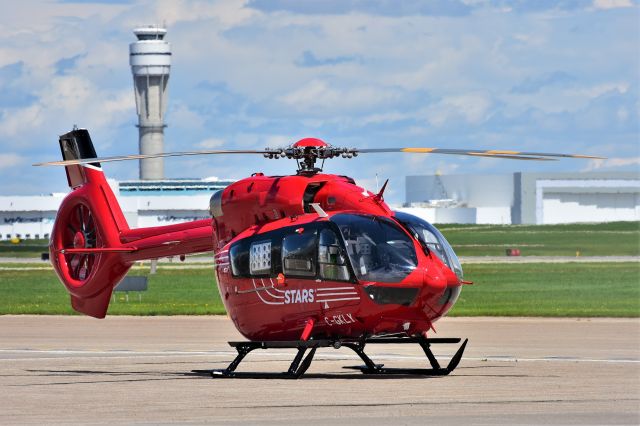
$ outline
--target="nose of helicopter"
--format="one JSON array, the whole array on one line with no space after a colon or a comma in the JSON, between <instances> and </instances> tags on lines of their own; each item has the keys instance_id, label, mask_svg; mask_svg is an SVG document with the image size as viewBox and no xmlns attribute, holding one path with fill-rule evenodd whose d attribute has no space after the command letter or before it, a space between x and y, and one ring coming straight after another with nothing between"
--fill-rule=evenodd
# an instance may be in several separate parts
<instances>
[{"instance_id":1,"label":"nose of helicopter","mask_svg":"<svg viewBox=\"0 0 640 426\"><path fill-rule=\"evenodd\" d=\"M448 284L448 280L441 268L432 267L425 270L423 276L423 285L426 293L433 294L438 294L443 292L446 288Z\"/></svg>"},{"instance_id":2,"label":"nose of helicopter","mask_svg":"<svg viewBox=\"0 0 640 426\"><path fill-rule=\"evenodd\" d=\"M455 273L446 267L439 268L433 267L425 270L423 281L423 288L419 295L421 305L424 312L432 322L443 316L448 312L455 303L460 292L460 283Z\"/></svg>"}]
</instances>

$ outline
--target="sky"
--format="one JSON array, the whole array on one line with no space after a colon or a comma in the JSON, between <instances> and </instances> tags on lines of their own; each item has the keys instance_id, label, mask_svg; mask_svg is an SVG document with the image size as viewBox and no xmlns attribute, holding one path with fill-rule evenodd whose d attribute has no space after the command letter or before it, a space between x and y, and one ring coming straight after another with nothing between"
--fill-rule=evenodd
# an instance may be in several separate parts
<instances>
[{"instance_id":1,"label":"sky","mask_svg":"<svg viewBox=\"0 0 640 426\"><path fill-rule=\"evenodd\" d=\"M28 195L67 191L63 169L32 167L32 163L60 159L57 137L75 126L88 128L99 156L136 154L138 134L131 72L128 61L128 44L134 41L133 27L164 24L173 51L164 150L242 149L286 146L304 137L318 137L335 146L370 148L405 146L562 152L606 156L608 160L561 160L554 163L411 154L372 154L327 162L324 172L350 175L370 191L389 177L386 199L392 203L404 202L404 176L421 174L612 171L640 171L640 3L634 0L547 1L430 0L342 0L106 1L0 0L3 12L0 16L0 195ZM251 157L203 156L165 159L166 177L198 177L243 178L254 172L276 175L295 173L295 162ZM138 178L136 161L105 164L107 176L120 180Z\"/></svg>"}]
</instances>

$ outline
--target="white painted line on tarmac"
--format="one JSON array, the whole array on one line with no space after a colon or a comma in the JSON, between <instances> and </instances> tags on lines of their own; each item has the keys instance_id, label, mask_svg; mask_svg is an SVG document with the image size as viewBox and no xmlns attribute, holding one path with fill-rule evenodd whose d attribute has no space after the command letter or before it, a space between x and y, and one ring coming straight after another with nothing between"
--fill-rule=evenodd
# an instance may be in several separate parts
<instances>
[{"instance_id":1,"label":"white painted line on tarmac","mask_svg":"<svg viewBox=\"0 0 640 426\"><path fill-rule=\"evenodd\" d=\"M84 359L88 358L95 359L101 358L108 359L162 358L200 356L232 357L238 354L234 351L102 351L80 350L52 350L18 349L0 349L0 354L15 355L25 354L30 355L49 355L49 357L28 357L8 358L0 357L0 361L16 361ZM640 363L640 359L610 358L601 359L558 356L554 356L531 358L522 358L510 356L490 356L486 357L463 357L463 360L472 361L495 362L559 362L629 364ZM373 354L369 356L375 360L424 360L423 356L380 354ZM319 354L315 358L328 360L353 359L360 359L355 355ZM270 358L283 357L285 353L254 351L251 355ZM454 355L438 355L437 358L448 359Z\"/></svg>"}]
</instances>

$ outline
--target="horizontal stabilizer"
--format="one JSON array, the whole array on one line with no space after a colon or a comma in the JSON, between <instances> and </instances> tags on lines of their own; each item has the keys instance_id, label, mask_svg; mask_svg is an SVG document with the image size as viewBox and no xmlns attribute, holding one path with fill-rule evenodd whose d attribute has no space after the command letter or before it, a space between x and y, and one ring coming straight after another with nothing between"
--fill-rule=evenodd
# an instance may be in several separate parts
<instances>
[{"instance_id":1,"label":"horizontal stabilizer","mask_svg":"<svg viewBox=\"0 0 640 426\"><path fill-rule=\"evenodd\" d=\"M83 248L71 248L58 250L61 254L87 254L110 253L130 253L139 250L135 247L119 247L121 248L101 247L95 248L89 247Z\"/></svg>"}]
</instances>

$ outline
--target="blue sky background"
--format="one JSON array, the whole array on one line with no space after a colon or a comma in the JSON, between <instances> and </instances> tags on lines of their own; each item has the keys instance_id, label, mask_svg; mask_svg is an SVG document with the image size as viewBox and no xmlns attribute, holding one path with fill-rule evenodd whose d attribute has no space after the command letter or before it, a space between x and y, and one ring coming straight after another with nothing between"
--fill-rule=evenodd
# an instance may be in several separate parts
<instances>
[{"instance_id":1,"label":"blue sky background","mask_svg":"<svg viewBox=\"0 0 640 426\"><path fill-rule=\"evenodd\" d=\"M0 194L34 194L66 191L63 169L30 167L33 162L59 159L58 136L76 125L90 129L99 156L128 154L137 152L137 123L127 45L134 40L133 27L165 23L173 52L165 142L166 151L224 148L236 149L284 146L306 136L319 137L334 145L356 147L410 146L508 149L595 154L609 157L608 161L566 160L546 163L401 154L364 155L354 160L337 159L327 164L324 171L350 175L369 189L375 189L375 177L390 178L387 200L403 202L405 174L460 173L505 173L520 171L640 170L640 5L634 0L559 1L329 0L119 1L44 1L6 2L0 18ZM244 177L251 173L288 174L296 165L285 160L208 156L165 160L167 177ZM106 174L117 179L137 178L137 162L105 165Z\"/></svg>"}]
</instances>

